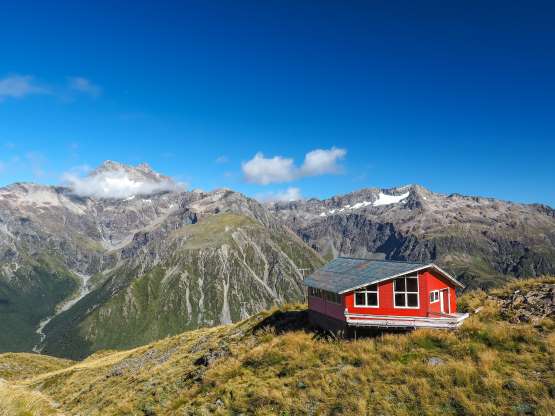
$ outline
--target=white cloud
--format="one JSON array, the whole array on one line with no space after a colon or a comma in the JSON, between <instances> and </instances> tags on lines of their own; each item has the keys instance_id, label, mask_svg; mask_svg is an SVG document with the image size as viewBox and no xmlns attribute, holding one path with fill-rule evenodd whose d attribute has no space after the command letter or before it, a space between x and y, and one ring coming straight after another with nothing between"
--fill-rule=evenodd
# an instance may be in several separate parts
<instances>
[{"instance_id":1,"label":"white cloud","mask_svg":"<svg viewBox=\"0 0 555 416\"><path fill-rule=\"evenodd\" d=\"M49 89L36 83L32 76L25 75L14 75L0 79L0 100L7 98L22 98L29 95L36 94L46 94L50 93Z\"/></svg>"},{"instance_id":2,"label":"white cloud","mask_svg":"<svg viewBox=\"0 0 555 416\"><path fill-rule=\"evenodd\" d=\"M308 176L317 176L327 174L336 174L341 172L341 166L337 163L344 158L347 150L333 147L330 149L316 149L306 154L304 160L302 167L295 166L293 159L280 156L276 156L272 158L265 158L263 154L259 152L250 160L242 164L242 168L246 181L263 185L286 182Z\"/></svg>"},{"instance_id":3,"label":"white cloud","mask_svg":"<svg viewBox=\"0 0 555 416\"><path fill-rule=\"evenodd\" d=\"M271 202L282 201L287 202L301 200L303 199L300 189L296 187L290 187L285 190L264 193L257 195L256 199L257 199L263 202Z\"/></svg>"},{"instance_id":4,"label":"white cloud","mask_svg":"<svg viewBox=\"0 0 555 416\"><path fill-rule=\"evenodd\" d=\"M89 79L82 77L69 77L68 80L69 88L75 91L82 93L87 94L93 97L97 97L101 94L102 90L99 86L92 83Z\"/></svg>"},{"instance_id":5,"label":"white cloud","mask_svg":"<svg viewBox=\"0 0 555 416\"><path fill-rule=\"evenodd\" d=\"M276 156L272 158L265 158L263 154L259 152L250 160L242 164L242 169L246 180L249 182L265 185L272 183L286 182L295 179L296 175L296 169L292 159Z\"/></svg>"},{"instance_id":6,"label":"white cloud","mask_svg":"<svg viewBox=\"0 0 555 416\"><path fill-rule=\"evenodd\" d=\"M300 169L304 176L314 176L328 174L337 174L341 169L337 162L346 156L346 150L333 147L329 150L319 149L314 150L306 154L303 165Z\"/></svg>"},{"instance_id":7,"label":"white cloud","mask_svg":"<svg viewBox=\"0 0 555 416\"><path fill-rule=\"evenodd\" d=\"M17 74L8 76L0 80L0 102L7 98L20 99L31 95L46 94L68 101L72 100L74 95L78 93L88 95L92 97L98 97L102 92L102 88L86 78L82 77L68 77L66 84L46 84L38 83L32 75L19 75Z\"/></svg>"},{"instance_id":8,"label":"white cloud","mask_svg":"<svg viewBox=\"0 0 555 416\"><path fill-rule=\"evenodd\" d=\"M170 191L181 191L185 188L183 184L174 182L171 178L160 176L152 177L141 175L137 175L127 170L122 168L113 170L94 172L91 175L83 177L71 172L64 174L63 179L76 195L88 197L122 199L137 195L148 195L161 192Z\"/></svg>"}]
</instances>

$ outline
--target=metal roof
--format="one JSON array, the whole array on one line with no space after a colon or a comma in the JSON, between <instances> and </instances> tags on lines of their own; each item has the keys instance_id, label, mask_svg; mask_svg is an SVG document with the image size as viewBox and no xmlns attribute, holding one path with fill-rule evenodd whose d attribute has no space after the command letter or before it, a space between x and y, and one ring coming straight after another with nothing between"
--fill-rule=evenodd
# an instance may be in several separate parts
<instances>
[{"instance_id":1,"label":"metal roof","mask_svg":"<svg viewBox=\"0 0 555 416\"><path fill-rule=\"evenodd\" d=\"M304 284L307 286L341 294L364 286L393 278L407 273L414 272L428 268L433 268L455 284L462 287L464 286L450 275L432 263L405 262L401 261L378 260L362 259L343 257L338 257L327 264L304 279Z\"/></svg>"}]
</instances>

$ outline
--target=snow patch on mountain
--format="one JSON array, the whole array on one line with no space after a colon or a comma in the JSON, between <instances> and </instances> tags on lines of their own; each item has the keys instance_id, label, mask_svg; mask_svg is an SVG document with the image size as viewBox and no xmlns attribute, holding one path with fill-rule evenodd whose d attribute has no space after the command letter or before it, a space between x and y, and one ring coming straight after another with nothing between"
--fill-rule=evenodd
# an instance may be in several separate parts
<instances>
[{"instance_id":1,"label":"snow patch on mountain","mask_svg":"<svg viewBox=\"0 0 555 416\"><path fill-rule=\"evenodd\" d=\"M355 210L366 207L371 206L381 206L393 204L401 202L409 196L410 192L407 192L400 195L389 195L379 192L377 200L373 202L367 201L363 201L356 203L352 205L348 204L340 208L330 210L326 213L327 212L323 212L318 216L323 217L328 215L332 215L337 213L341 213L350 210Z\"/></svg>"},{"instance_id":2,"label":"snow patch on mountain","mask_svg":"<svg viewBox=\"0 0 555 416\"><path fill-rule=\"evenodd\" d=\"M405 199L409 196L409 192L407 192L401 195L388 195L381 192L380 192L378 196L378 200L377 200L372 204L375 206L380 206L398 203Z\"/></svg>"}]
</instances>

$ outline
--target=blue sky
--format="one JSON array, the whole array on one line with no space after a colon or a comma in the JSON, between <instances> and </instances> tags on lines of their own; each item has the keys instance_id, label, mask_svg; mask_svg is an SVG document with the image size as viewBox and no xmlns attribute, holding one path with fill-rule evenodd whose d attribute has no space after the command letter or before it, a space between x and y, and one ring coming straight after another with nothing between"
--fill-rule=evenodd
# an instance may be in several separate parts
<instances>
[{"instance_id":1,"label":"blue sky","mask_svg":"<svg viewBox=\"0 0 555 416\"><path fill-rule=\"evenodd\" d=\"M63 174L110 159L133 164L148 162L153 168L199 189L229 187L254 196L275 196L291 188L305 197L325 197L365 187L389 187L416 182L438 192L452 192L555 205L555 2L544 2L309 1L115 2L5 2L0 17L0 186L16 181L59 183ZM304 163L305 155L322 156L310 166ZM328 153L309 153L319 149Z\"/></svg>"}]
</instances>

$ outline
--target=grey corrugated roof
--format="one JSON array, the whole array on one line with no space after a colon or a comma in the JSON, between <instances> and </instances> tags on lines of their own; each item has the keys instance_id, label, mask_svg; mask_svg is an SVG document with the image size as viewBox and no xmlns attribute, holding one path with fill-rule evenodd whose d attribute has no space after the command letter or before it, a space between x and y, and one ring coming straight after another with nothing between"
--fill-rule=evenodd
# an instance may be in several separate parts
<instances>
[{"instance_id":1,"label":"grey corrugated roof","mask_svg":"<svg viewBox=\"0 0 555 416\"><path fill-rule=\"evenodd\" d=\"M427 266L425 263L361 259L342 257L338 257L304 279L304 284L307 286L321 289L336 293L341 293L359 287L379 281L417 269L421 269ZM458 283L455 279L439 269L447 277ZM438 267L429 263L430 267Z\"/></svg>"}]
</instances>

